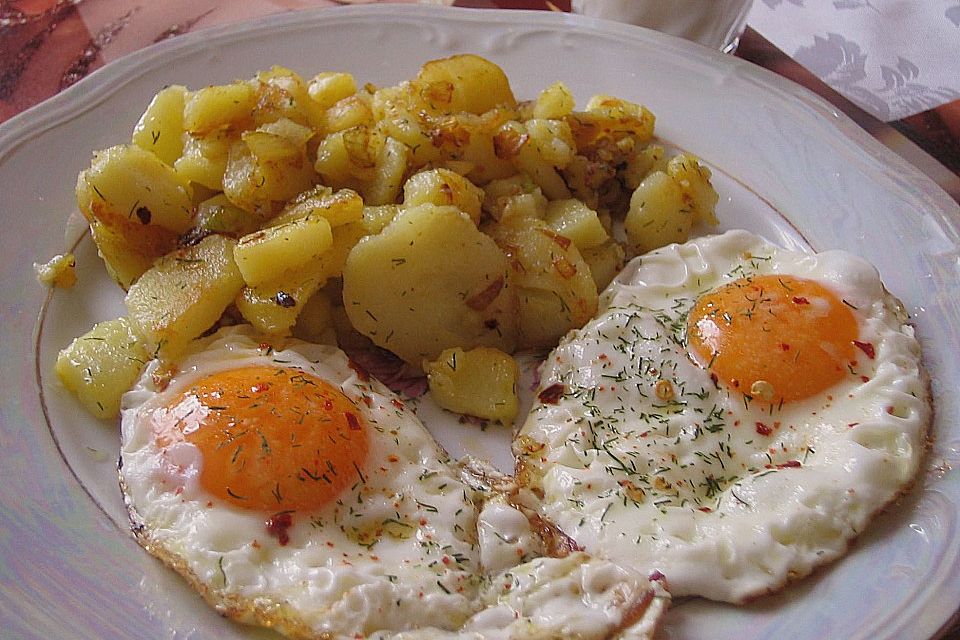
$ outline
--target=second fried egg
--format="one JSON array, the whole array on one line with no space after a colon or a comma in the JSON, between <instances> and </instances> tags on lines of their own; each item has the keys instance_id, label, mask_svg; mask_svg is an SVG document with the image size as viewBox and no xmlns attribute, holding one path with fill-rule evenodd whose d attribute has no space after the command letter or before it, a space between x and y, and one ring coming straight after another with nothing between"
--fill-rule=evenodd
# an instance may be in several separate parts
<instances>
[{"instance_id":1,"label":"second fried egg","mask_svg":"<svg viewBox=\"0 0 960 640\"><path fill-rule=\"evenodd\" d=\"M630 263L603 295L598 317L566 338L543 365L537 403L514 443L520 480L543 494L543 513L586 550L621 562L663 571L675 596L696 595L740 603L776 589L840 555L873 515L898 496L916 474L931 415L919 346L900 304L886 292L874 267L855 257L837 250L814 255L782 250L747 232L734 231L656 250Z\"/></svg>"}]
</instances>

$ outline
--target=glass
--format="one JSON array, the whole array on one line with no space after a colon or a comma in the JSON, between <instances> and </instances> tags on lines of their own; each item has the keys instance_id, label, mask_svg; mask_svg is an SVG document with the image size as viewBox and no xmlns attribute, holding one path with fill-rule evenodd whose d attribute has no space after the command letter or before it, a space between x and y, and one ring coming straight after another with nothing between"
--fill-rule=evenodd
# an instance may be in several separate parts
<instances>
[{"instance_id":1,"label":"glass","mask_svg":"<svg viewBox=\"0 0 960 640\"><path fill-rule=\"evenodd\" d=\"M572 11L582 15L619 21L642 26L697 42L704 45L728 53L734 52L745 27L752 0L571 0Z\"/></svg>"}]
</instances>

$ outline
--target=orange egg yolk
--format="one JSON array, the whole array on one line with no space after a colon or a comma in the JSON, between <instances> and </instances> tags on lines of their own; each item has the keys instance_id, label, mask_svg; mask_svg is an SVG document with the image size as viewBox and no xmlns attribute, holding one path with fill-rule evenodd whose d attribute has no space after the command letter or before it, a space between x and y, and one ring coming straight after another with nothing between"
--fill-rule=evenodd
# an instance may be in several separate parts
<instances>
[{"instance_id":1,"label":"orange egg yolk","mask_svg":"<svg viewBox=\"0 0 960 640\"><path fill-rule=\"evenodd\" d=\"M188 441L198 448L202 456L200 484L209 494L242 508L267 511L306 510L318 508L332 501L346 488L361 480L368 449L367 426L356 406L338 389L318 377L297 369L266 366L249 366L208 375L198 381L153 415L153 426L156 442L162 449L178 441Z\"/></svg>"},{"instance_id":2,"label":"orange egg yolk","mask_svg":"<svg viewBox=\"0 0 960 640\"><path fill-rule=\"evenodd\" d=\"M839 382L854 359L854 342L858 336L857 322L851 310L833 293L816 281L788 276L766 275L736 280L700 297L688 318L687 327L688 346L695 361L709 370L718 380L752 398L772 403L787 402L808 398L825 390Z\"/></svg>"}]
</instances>

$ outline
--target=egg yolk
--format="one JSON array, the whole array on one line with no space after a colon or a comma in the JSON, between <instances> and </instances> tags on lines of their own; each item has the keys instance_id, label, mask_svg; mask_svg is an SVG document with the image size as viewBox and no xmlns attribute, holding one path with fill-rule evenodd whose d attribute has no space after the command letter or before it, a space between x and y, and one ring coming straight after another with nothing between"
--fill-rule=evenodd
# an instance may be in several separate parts
<instances>
[{"instance_id":1,"label":"egg yolk","mask_svg":"<svg viewBox=\"0 0 960 640\"><path fill-rule=\"evenodd\" d=\"M356 406L341 391L320 378L297 369L266 366L249 366L208 375L175 397L166 407L153 413L153 426L156 442L162 449L180 440L196 445L202 456L200 484L209 494L242 508L269 511L316 509L332 501L346 488L363 479L362 470L368 451L367 425Z\"/></svg>"},{"instance_id":2,"label":"egg yolk","mask_svg":"<svg viewBox=\"0 0 960 640\"><path fill-rule=\"evenodd\" d=\"M810 397L827 389L842 379L854 357L854 342L858 336L857 322L851 310L828 289L814 280L778 275L766 275L736 280L700 297L688 317L687 326L688 347L695 361L709 370L718 380L752 398L773 403L794 401Z\"/></svg>"}]
</instances>

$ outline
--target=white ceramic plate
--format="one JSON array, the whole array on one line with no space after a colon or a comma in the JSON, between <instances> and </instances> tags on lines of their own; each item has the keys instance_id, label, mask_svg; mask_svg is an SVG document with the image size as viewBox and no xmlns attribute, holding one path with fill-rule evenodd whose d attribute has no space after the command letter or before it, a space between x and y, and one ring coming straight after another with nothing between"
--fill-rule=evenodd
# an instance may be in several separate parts
<instances>
[{"instance_id":1,"label":"white ceramic plate","mask_svg":"<svg viewBox=\"0 0 960 640\"><path fill-rule=\"evenodd\" d=\"M595 92L606 92L647 104L658 117L657 132L672 143L695 152L715 168L723 227L744 226L784 245L817 249L843 248L869 258L913 314L931 375L937 410L935 442L916 490L877 521L843 560L774 597L742 609L694 600L675 605L660 636L670 639L849 638L933 638L960 604L960 479L953 469L960 461L960 306L960 211L944 192L824 103L793 84L736 59L640 29L557 14L377 6L298 13L182 36L115 62L60 95L0 126L0 263L3 268L0 357L3 367L0 436L0 616L6 637L69 638L245 638L271 635L225 622L139 547L127 532L116 482L116 427L90 419L59 387L51 369L57 350L96 321L121 314L121 293L107 281L88 239L78 246L82 284L74 290L54 292L41 316L47 294L34 280L30 264L70 247L79 234L65 224L74 209L73 184L94 150L124 141L152 95L165 84L180 83L194 88L247 76L276 63L308 75L330 69L351 71L361 80L386 85L413 76L423 61L460 52L477 52L505 68L519 97L532 97L553 80L563 79L582 103ZM431 425L454 454L475 450L508 465L505 430L477 433Z\"/></svg>"}]
</instances>

